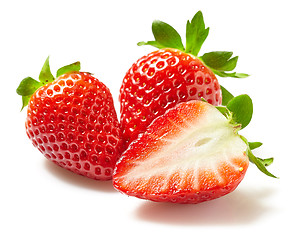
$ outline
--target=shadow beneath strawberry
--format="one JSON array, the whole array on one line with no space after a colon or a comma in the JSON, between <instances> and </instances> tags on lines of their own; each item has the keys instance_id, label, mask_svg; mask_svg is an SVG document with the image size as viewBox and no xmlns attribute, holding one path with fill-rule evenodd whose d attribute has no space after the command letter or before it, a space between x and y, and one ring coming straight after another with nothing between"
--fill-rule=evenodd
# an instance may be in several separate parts
<instances>
[{"instance_id":1,"label":"shadow beneath strawberry","mask_svg":"<svg viewBox=\"0 0 296 240\"><path fill-rule=\"evenodd\" d=\"M92 190L105 192L112 193L117 193L117 192L113 187L112 181L104 181L94 180L74 173L68 170L62 168L58 166L52 162L46 159L44 159L44 164L46 169L53 175L59 179L67 183L80 187Z\"/></svg>"},{"instance_id":2,"label":"shadow beneath strawberry","mask_svg":"<svg viewBox=\"0 0 296 240\"><path fill-rule=\"evenodd\" d=\"M183 204L163 203L159 203L148 201L140 205L135 214L138 219L151 222L156 222L164 224L177 225L242 225L257 221L259 219L268 212L276 210L263 204L263 199L272 193L272 189L265 189L257 193L241 189L219 199L214 200L197 204Z\"/></svg>"}]
</instances>

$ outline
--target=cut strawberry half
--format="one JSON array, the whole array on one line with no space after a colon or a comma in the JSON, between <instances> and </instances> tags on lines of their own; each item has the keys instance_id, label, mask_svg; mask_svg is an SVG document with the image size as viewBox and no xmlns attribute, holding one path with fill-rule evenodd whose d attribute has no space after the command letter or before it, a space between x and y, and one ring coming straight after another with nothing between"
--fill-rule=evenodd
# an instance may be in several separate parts
<instances>
[{"instance_id":1,"label":"cut strawberry half","mask_svg":"<svg viewBox=\"0 0 296 240\"><path fill-rule=\"evenodd\" d=\"M156 201L165 201L181 203L198 203L220 197L233 191L242 180L248 167L251 151L248 142L238 134L238 130L248 124L248 119L243 124L237 123L235 119L240 119L240 115L233 114L227 109L218 109L206 102L195 100L179 104L174 108L170 109L163 115L157 118L148 126L147 131L130 145L116 165L113 179L115 188L123 193L140 198Z\"/></svg>"}]
</instances>

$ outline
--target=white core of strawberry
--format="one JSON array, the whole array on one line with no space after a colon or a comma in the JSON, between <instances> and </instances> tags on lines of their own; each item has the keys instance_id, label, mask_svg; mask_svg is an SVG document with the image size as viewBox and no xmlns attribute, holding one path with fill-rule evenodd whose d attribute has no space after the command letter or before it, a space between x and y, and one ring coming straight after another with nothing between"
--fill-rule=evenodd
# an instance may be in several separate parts
<instances>
[{"instance_id":1,"label":"white core of strawberry","mask_svg":"<svg viewBox=\"0 0 296 240\"><path fill-rule=\"evenodd\" d=\"M215 174L218 181L222 183L223 180L218 171L218 165L222 162L226 162L228 166L239 172L240 167L235 165L231 160L238 158L246 158L245 153L247 146L237 133L234 128L229 122L215 107L208 105L205 112L197 117L194 121L186 121L186 127L181 128L177 123L171 123L180 130L171 139L164 135L160 140L167 142L161 148L152 155L145 159L137 161L138 165L131 169L124 177L127 184L137 179L147 180L153 177L161 176L168 179L176 173L184 176L190 171L194 171L194 176L198 177L200 171L209 170ZM163 190L167 187L164 180L162 188ZM195 188L198 189L198 182L194 181L196 185Z\"/></svg>"}]
</instances>

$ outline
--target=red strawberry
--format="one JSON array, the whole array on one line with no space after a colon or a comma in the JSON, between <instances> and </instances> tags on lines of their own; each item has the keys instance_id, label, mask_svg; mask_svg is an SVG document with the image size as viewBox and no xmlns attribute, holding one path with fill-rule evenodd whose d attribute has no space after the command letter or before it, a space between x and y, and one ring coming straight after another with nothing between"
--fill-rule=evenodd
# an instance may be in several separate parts
<instances>
[{"instance_id":1,"label":"red strawberry","mask_svg":"<svg viewBox=\"0 0 296 240\"><path fill-rule=\"evenodd\" d=\"M40 81L37 81L29 77L24 79L17 90L18 94L23 95L23 108L28 103L26 126L27 135L32 141L34 146L38 148L44 155L48 159L60 166L69 170L93 179L104 180L108 180L112 178L113 168L122 151L122 137L111 94L109 90L105 85L88 73L83 72L79 72L80 66L79 62L67 66L58 70L56 80L50 72L49 65L47 58L39 77Z\"/></svg>"},{"instance_id":2,"label":"red strawberry","mask_svg":"<svg viewBox=\"0 0 296 240\"><path fill-rule=\"evenodd\" d=\"M170 109L164 114L154 120L144 133L140 135L138 139L131 143L116 165L113 179L114 187L123 193L140 198L158 201L184 203L197 203L218 198L233 191L243 179L249 164L249 159L262 169L264 173L273 177L265 168L265 163L273 159L264 160L256 158L252 153L249 143L243 137L238 134L238 130L244 127L249 123L252 112L251 101L247 95L242 95L233 99L228 106L236 112L231 113L229 109L221 107L219 110L209 103L195 100L178 104L176 107ZM243 113L239 110L242 105L246 106L247 113Z\"/></svg>"},{"instance_id":3,"label":"red strawberry","mask_svg":"<svg viewBox=\"0 0 296 240\"><path fill-rule=\"evenodd\" d=\"M215 74L224 77L246 77L246 74L230 73L235 67L238 57L231 58L233 52L215 52L207 53L198 58L197 55L208 34L209 29L205 27L202 14L199 12L193 17L192 21L187 23L186 42L186 48L183 46L180 35L169 25L160 21L154 21L152 25L152 30L156 41L141 42L137 45L151 45L161 49L139 59L127 72L122 84L119 97L121 105L121 120L120 120L124 141L128 144L135 139L140 133L144 132L153 119L161 115L168 109L175 106L179 103L191 100L197 100L203 98L210 103L217 106L222 104L222 95L220 87Z\"/></svg>"}]
</instances>

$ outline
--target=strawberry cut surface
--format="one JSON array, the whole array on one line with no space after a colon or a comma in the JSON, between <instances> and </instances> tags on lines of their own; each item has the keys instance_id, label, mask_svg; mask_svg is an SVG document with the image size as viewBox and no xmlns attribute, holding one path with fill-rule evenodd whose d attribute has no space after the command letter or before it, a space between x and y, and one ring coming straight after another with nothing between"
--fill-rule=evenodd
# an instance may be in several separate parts
<instances>
[{"instance_id":1,"label":"strawberry cut surface","mask_svg":"<svg viewBox=\"0 0 296 240\"><path fill-rule=\"evenodd\" d=\"M178 103L193 100L199 100L203 98L210 103L218 107L222 102L222 96L220 86L213 72L206 67L198 58L190 54L185 53L179 50L167 48L155 51L139 59L128 71L124 79L120 90L121 116L121 128L123 132L124 141L128 144L133 140L137 138L138 134L144 132L153 119L161 115L167 110L177 105Z\"/></svg>"},{"instance_id":2,"label":"strawberry cut surface","mask_svg":"<svg viewBox=\"0 0 296 240\"><path fill-rule=\"evenodd\" d=\"M28 103L26 126L27 135L32 141L34 146L38 148L47 159L66 169L93 179L103 180L107 180L111 179L115 163L118 159L122 151L122 137L111 94L108 88L97 79L87 73L79 72L70 73L62 75L53 81L41 87L33 94Z\"/></svg>"},{"instance_id":3,"label":"strawberry cut surface","mask_svg":"<svg viewBox=\"0 0 296 240\"><path fill-rule=\"evenodd\" d=\"M123 193L140 198L156 201L174 202L181 203L197 203L217 198L229 193L233 191L242 180L249 165L249 161L246 152L247 146L237 133L235 127L230 124L228 119L223 115L213 106L207 103L200 101L191 101L178 104L176 107L169 110L163 115L157 118L148 126L147 130L134 141L123 154L116 165L113 179L115 188Z\"/></svg>"}]
</instances>

